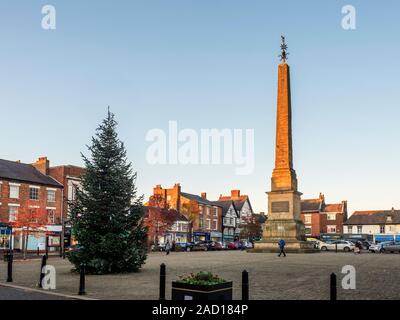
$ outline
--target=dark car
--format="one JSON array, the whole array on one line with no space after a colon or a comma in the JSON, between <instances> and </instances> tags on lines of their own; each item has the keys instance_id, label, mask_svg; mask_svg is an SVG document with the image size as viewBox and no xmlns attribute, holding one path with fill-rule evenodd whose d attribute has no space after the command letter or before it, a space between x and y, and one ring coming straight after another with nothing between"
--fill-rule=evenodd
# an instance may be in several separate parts
<instances>
[{"instance_id":1,"label":"dark car","mask_svg":"<svg viewBox=\"0 0 400 320\"><path fill-rule=\"evenodd\" d=\"M356 245L357 243L361 243L361 248L365 250L369 250L369 246L370 247L372 243L368 241L364 240L360 240L351 239L347 240L350 241Z\"/></svg>"},{"instance_id":2,"label":"dark car","mask_svg":"<svg viewBox=\"0 0 400 320\"><path fill-rule=\"evenodd\" d=\"M167 245L163 244L155 244L157 245L153 245L151 250L154 252L161 252L165 251L165 246Z\"/></svg>"},{"instance_id":3,"label":"dark car","mask_svg":"<svg viewBox=\"0 0 400 320\"><path fill-rule=\"evenodd\" d=\"M213 241L210 243L209 250L222 250L223 248L222 244L218 242L214 241Z\"/></svg>"},{"instance_id":4,"label":"dark car","mask_svg":"<svg viewBox=\"0 0 400 320\"><path fill-rule=\"evenodd\" d=\"M187 242L183 243L176 243L175 247L175 251L191 251L194 245L194 243L192 242Z\"/></svg>"},{"instance_id":5,"label":"dark car","mask_svg":"<svg viewBox=\"0 0 400 320\"><path fill-rule=\"evenodd\" d=\"M186 247L186 251L207 251L209 250L211 245L211 241L197 241L199 242L189 243L188 243Z\"/></svg>"}]
</instances>

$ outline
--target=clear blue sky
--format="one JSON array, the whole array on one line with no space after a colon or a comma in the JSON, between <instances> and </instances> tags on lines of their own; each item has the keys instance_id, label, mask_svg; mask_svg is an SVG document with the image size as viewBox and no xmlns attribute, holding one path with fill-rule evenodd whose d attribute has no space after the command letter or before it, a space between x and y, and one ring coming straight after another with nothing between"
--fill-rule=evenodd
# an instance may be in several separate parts
<instances>
[{"instance_id":1,"label":"clear blue sky","mask_svg":"<svg viewBox=\"0 0 400 320\"><path fill-rule=\"evenodd\" d=\"M85 147L109 105L118 119L120 137L126 144L129 157L138 173L138 191L148 196L157 183L168 187L179 181L186 192L197 193L207 191L210 199L237 187L250 196L255 210L266 211L266 192L270 187L270 178L274 163L274 150L277 70L280 36L285 33L289 47L292 85L294 162L299 181L299 190L308 198L317 196L320 191L325 193L328 203L348 199L350 210L400 208L399 180L400 98L399 82L400 22L400 4L397 0L373 1L278 1L184 0L120 1L9 1L0 3L0 117L0 158L30 162L43 155L48 155L52 165L69 164L81 165L80 152L88 153ZM146 162L145 153L149 143L145 141L145 134L152 128L167 129L169 120L177 120L179 128L249 128L255 130L255 169L253 175L235 176L233 166L187 166L177 165L151 166ZM47 32L41 28L41 7L46 4L55 5L57 12L57 30ZM353 4L357 11L357 30L345 31L341 26L341 7L347 4Z\"/></svg>"}]
</instances>

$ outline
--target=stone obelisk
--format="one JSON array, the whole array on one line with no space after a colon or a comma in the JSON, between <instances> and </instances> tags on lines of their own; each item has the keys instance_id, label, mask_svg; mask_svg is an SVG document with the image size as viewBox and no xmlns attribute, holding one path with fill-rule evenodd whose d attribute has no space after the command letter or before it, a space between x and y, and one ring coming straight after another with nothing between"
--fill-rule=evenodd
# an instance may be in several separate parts
<instances>
[{"instance_id":1,"label":"stone obelisk","mask_svg":"<svg viewBox=\"0 0 400 320\"><path fill-rule=\"evenodd\" d=\"M287 56L285 39L282 35L281 54L281 62L278 67L278 86L277 105L276 128L275 167L272 174L271 183L271 190L268 194L268 216L263 233L263 239L256 243L253 251L258 252L278 252L278 243L279 239L284 239L286 243L286 250L289 252L314 252L312 243L304 241L304 225L300 218L301 206L301 194L297 188L297 179L293 164L291 112L290 75L289 65L286 62Z\"/></svg>"}]
</instances>

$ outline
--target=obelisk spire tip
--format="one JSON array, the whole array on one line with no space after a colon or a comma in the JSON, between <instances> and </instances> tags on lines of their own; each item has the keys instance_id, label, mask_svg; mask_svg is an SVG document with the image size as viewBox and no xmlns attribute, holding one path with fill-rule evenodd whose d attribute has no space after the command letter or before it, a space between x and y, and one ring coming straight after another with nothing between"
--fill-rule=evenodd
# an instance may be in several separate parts
<instances>
[{"instance_id":1,"label":"obelisk spire tip","mask_svg":"<svg viewBox=\"0 0 400 320\"><path fill-rule=\"evenodd\" d=\"M279 56L281 60L282 63L286 63L286 62L288 58L289 53L286 51L288 47L287 46L285 40L285 36L281 35L281 44L280 46L281 50L281 54Z\"/></svg>"}]
</instances>

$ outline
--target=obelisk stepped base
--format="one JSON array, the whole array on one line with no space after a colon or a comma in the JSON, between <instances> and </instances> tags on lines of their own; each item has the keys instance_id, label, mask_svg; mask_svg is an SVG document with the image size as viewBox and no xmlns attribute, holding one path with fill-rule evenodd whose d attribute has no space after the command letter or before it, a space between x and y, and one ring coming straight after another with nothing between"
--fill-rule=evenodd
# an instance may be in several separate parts
<instances>
[{"instance_id":1,"label":"obelisk stepped base","mask_svg":"<svg viewBox=\"0 0 400 320\"><path fill-rule=\"evenodd\" d=\"M285 240L286 243L285 250L286 253L315 253L319 251L316 250L311 242L286 239ZM269 239L267 240L263 240L259 241L255 244L254 248L250 250L250 252L261 253L279 253L278 241L274 241Z\"/></svg>"}]
</instances>

